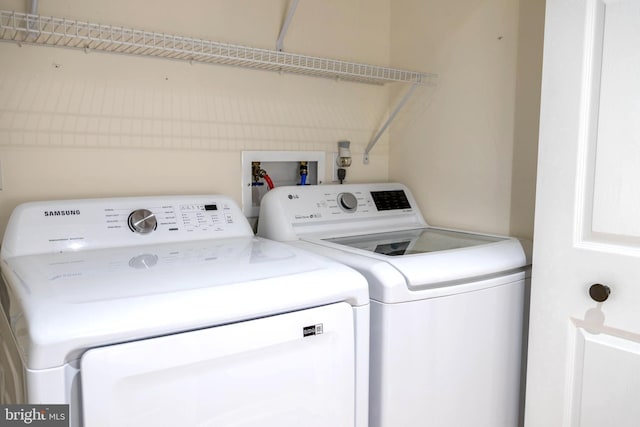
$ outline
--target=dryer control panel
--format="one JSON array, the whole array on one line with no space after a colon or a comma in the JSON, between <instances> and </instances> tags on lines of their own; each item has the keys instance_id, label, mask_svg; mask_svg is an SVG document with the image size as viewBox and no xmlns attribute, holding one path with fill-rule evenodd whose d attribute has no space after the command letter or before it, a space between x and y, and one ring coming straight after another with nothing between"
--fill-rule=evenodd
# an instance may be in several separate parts
<instances>
[{"instance_id":1,"label":"dryer control panel","mask_svg":"<svg viewBox=\"0 0 640 427\"><path fill-rule=\"evenodd\" d=\"M113 247L153 244L190 240L252 236L253 232L246 219L235 202L228 197L219 195L184 196L88 199L38 202L27 203L17 207L12 214L2 248L3 254L10 256L41 253L62 252ZM20 235L12 230L20 230Z\"/></svg>"}]
</instances>

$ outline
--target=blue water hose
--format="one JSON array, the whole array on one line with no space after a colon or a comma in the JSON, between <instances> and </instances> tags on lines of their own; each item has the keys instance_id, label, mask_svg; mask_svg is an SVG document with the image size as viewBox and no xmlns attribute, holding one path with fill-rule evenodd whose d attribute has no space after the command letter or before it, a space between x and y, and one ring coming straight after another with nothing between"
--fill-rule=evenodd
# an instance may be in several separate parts
<instances>
[{"instance_id":1,"label":"blue water hose","mask_svg":"<svg viewBox=\"0 0 640 427\"><path fill-rule=\"evenodd\" d=\"M308 165L306 161L302 162L300 162L300 185L304 186L306 183L308 172Z\"/></svg>"}]
</instances>

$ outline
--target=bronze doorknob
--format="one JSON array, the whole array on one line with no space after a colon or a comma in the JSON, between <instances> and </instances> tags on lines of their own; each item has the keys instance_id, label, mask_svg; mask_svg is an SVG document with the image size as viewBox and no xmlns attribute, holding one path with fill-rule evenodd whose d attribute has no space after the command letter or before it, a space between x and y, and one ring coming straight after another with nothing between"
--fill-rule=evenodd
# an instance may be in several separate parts
<instances>
[{"instance_id":1,"label":"bronze doorknob","mask_svg":"<svg viewBox=\"0 0 640 427\"><path fill-rule=\"evenodd\" d=\"M603 302L607 300L609 296L611 291L609 287L605 285L601 284L593 284L589 289L589 294L592 299L598 302Z\"/></svg>"}]
</instances>

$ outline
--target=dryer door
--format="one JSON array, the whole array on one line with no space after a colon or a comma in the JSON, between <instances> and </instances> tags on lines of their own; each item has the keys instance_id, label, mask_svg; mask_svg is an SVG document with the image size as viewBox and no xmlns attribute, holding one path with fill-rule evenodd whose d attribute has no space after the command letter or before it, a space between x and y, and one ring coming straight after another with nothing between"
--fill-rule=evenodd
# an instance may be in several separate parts
<instances>
[{"instance_id":1,"label":"dryer door","mask_svg":"<svg viewBox=\"0 0 640 427\"><path fill-rule=\"evenodd\" d=\"M185 426L246 427L353 426L355 401L354 332L352 307L345 302L250 321L88 350L83 356L81 363L84 426Z\"/></svg>"}]
</instances>

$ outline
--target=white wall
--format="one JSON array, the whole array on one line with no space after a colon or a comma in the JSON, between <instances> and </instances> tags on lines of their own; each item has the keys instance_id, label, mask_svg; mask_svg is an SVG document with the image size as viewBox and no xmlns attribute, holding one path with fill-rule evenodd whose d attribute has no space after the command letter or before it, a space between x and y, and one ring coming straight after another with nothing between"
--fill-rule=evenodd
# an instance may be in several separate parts
<instances>
[{"instance_id":1,"label":"white wall","mask_svg":"<svg viewBox=\"0 0 640 427\"><path fill-rule=\"evenodd\" d=\"M437 87L421 89L392 126L390 141L390 179L404 182L413 190L427 220L434 225L529 237L533 236L533 224L543 26L544 18L544 0L395 0L391 2L392 32L392 66L428 70L439 74Z\"/></svg>"},{"instance_id":2,"label":"white wall","mask_svg":"<svg viewBox=\"0 0 640 427\"><path fill-rule=\"evenodd\" d=\"M107 196L206 193L227 193L240 202L240 163L242 150L312 150L330 153L337 150L337 140L350 139L353 154L358 159L386 113L389 89L385 87L227 67L54 48L0 43L0 164L4 187L0 193L0 234L4 231L10 212L19 203L31 200ZM124 0L60 0L40 2L39 14L116 25L273 49L289 2L285 0L199 0L139 2ZM390 41L389 0L325 0L301 2L284 44L285 51L388 66ZM386 134L372 154L372 164L366 168L356 161L347 176L353 181L385 181L388 177L388 145ZM0 0L0 9L25 12L28 1Z\"/></svg>"},{"instance_id":3,"label":"white wall","mask_svg":"<svg viewBox=\"0 0 640 427\"><path fill-rule=\"evenodd\" d=\"M211 65L192 65L182 62L0 43L0 164L4 187L0 194L0 234L12 209L20 202L40 199L178 193L227 193L240 202L240 156L242 150L325 150L328 168L337 140L351 139L354 162L347 175L350 182L398 180L411 186L430 224L532 237L544 0L325 0L301 2L285 42L286 51L439 73L436 87L420 88L371 153L371 165L362 166L362 151L404 89L393 85L383 87ZM132 2L125 0L60 0L40 2L40 13L273 49L289 0L203 0ZM27 0L0 0L1 9L26 11Z\"/></svg>"}]
</instances>

